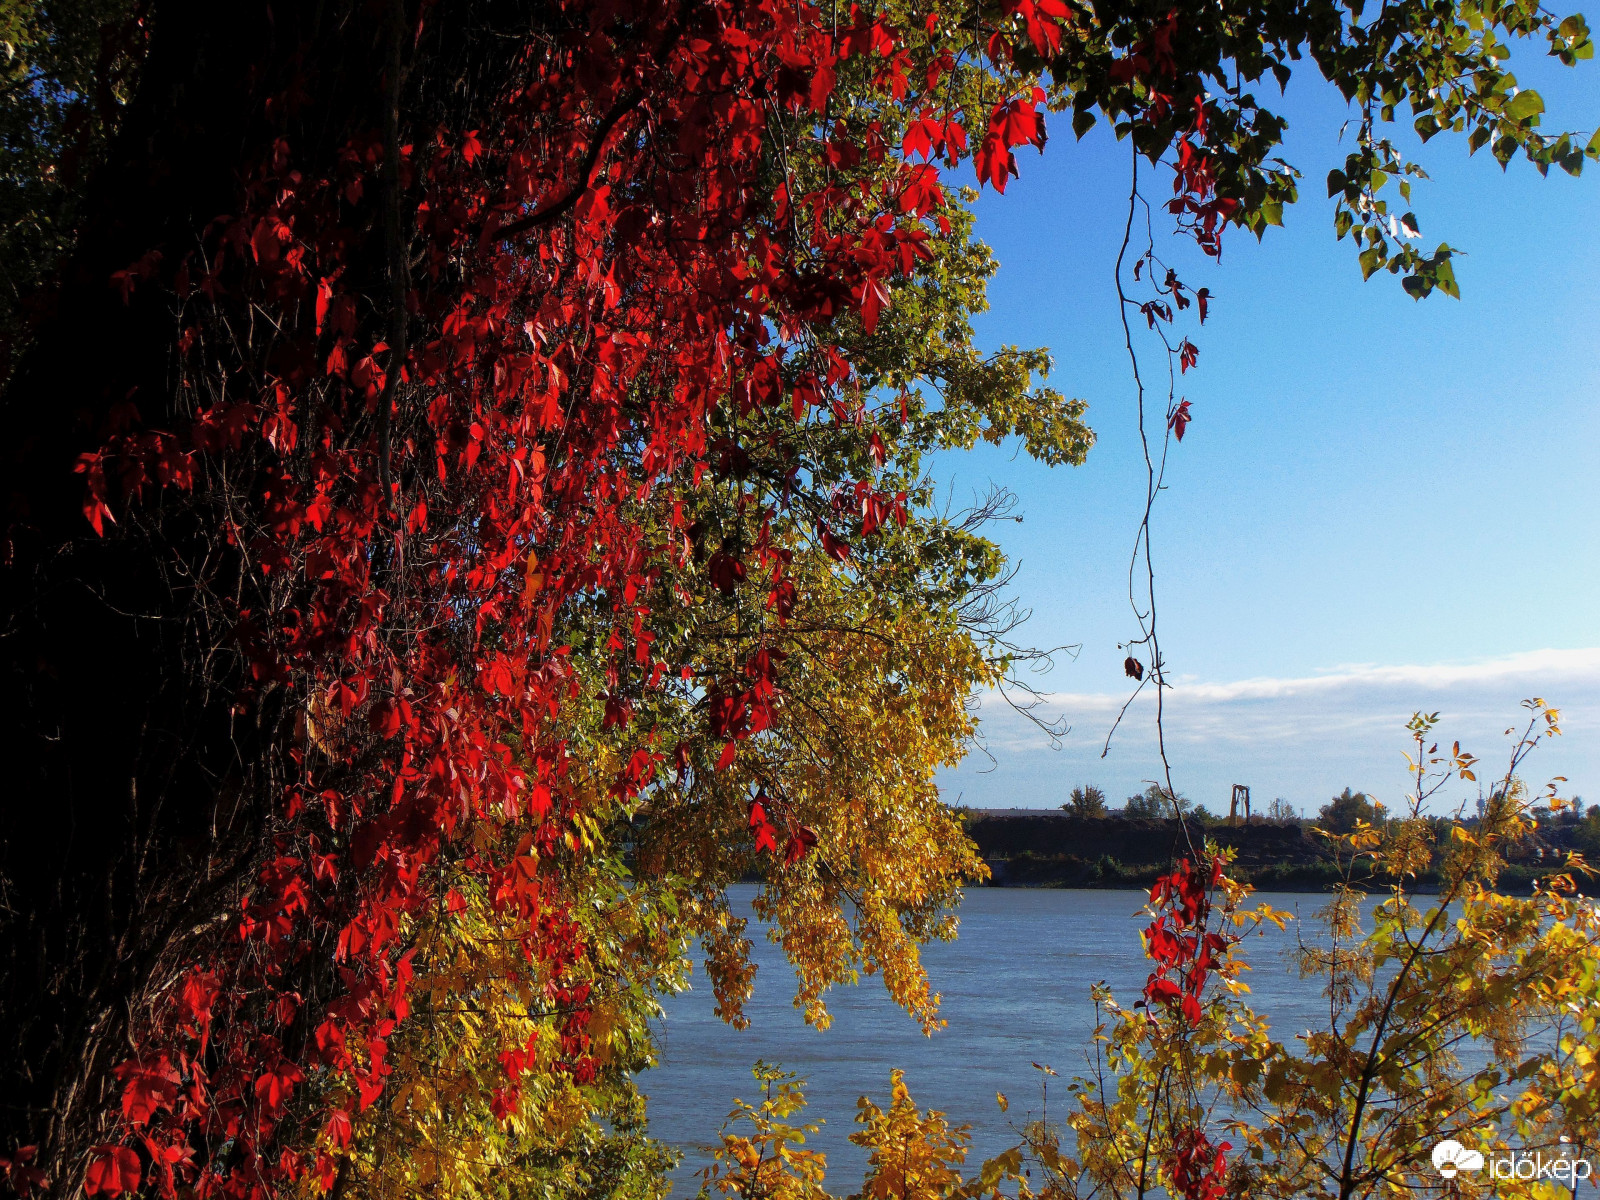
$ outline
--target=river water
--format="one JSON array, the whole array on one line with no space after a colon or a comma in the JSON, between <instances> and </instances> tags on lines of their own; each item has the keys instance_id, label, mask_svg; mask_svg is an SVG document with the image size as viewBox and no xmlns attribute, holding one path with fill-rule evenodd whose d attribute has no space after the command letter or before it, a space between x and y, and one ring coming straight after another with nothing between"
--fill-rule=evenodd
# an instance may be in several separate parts
<instances>
[{"instance_id":1,"label":"river water","mask_svg":"<svg viewBox=\"0 0 1600 1200\"><path fill-rule=\"evenodd\" d=\"M831 994L832 1027L823 1033L806 1026L793 1006L793 972L753 919L749 930L759 967L746 1031L733 1030L716 1017L705 976L697 970L693 990L670 999L658 1030L663 1063L644 1077L653 1135L687 1153L676 1180L675 1195L693 1194L706 1151L737 1097L757 1100L751 1066L759 1058L807 1078L805 1120L826 1122L807 1147L827 1152L831 1190L840 1195L859 1189L866 1152L848 1143L858 1096L867 1095L886 1105L891 1067L902 1067L913 1099L973 1128L971 1165L1015 1143L1011 1127L1041 1107L1039 1062L1058 1071L1051 1103L1065 1103L1065 1080L1087 1072L1085 1056L1095 1021L1089 989L1103 979L1124 1005L1137 1000L1148 971L1139 940L1144 892L979 888L965 894L958 941L928 947L923 956L949 1025L929 1038L889 1000L876 976ZM1271 1019L1274 1037L1285 1040L1328 1021L1320 981L1300 979L1289 961L1297 940L1293 922L1286 933L1270 926L1245 947L1254 1008ZM1324 896L1259 894L1272 907L1302 914L1310 941ZM753 887L734 888L735 907L748 916ZM1000 1090L1012 1103L1002 1115L994 1097Z\"/></svg>"}]
</instances>

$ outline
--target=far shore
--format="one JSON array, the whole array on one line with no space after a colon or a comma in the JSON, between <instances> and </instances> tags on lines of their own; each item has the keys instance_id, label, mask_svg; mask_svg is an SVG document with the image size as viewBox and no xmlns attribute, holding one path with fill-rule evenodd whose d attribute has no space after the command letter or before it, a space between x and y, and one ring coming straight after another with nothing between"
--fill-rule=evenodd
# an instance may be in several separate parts
<instances>
[{"instance_id":1,"label":"far shore","mask_svg":"<svg viewBox=\"0 0 1600 1200\"><path fill-rule=\"evenodd\" d=\"M1172 864L1209 840L1234 853L1230 875L1260 891L1322 894L1345 882L1365 891L1385 891L1392 882L1355 872L1348 877L1329 848L1329 839L1303 821L1202 822L1125 817L1082 818L1057 810L966 810L966 825L991 873L984 886L1136 891L1149 888ZM1562 825L1547 825L1512 854L1497 883L1506 894L1529 894L1538 880L1561 868L1572 845ZM1411 890L1426 894L1439 888L1437 870L1431 870L1410 881ZM1585 887L1583 892L1599 890L1592 881Z\"/></svg>"}]
</instances>

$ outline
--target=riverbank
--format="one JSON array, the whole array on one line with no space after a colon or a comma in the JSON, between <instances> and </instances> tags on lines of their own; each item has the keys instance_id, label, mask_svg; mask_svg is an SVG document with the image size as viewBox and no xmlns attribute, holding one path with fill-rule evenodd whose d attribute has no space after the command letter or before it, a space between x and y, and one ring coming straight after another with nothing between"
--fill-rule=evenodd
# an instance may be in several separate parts
<instances>
[{"instance_id":1,"label":"riverbank","mask_svg":"<svg viewBox=\"0 0 1600 1200\"><path fill-rule=\"evenodd\" d=\"M966 827L991 871L991 887L1103 889L1148 888L1170 865L1209 838L1235 852L1232 876L1261 890L1309 893L1330 891L1343 877L1324 838L1302 822L1254 822L1248 825L1205 824L1115 816L1088 820L1052 810L1007 810L997 813L969 810ZM1513 894L1532 892L1534 881L1549 874L1563 862L1568 849L1559 827L1545 829L1512 852L1499 881L1502 891ZM1420 892L1437 887L1437 873L1430 870L1412 883Z\"/></svg>"}]
</instances>

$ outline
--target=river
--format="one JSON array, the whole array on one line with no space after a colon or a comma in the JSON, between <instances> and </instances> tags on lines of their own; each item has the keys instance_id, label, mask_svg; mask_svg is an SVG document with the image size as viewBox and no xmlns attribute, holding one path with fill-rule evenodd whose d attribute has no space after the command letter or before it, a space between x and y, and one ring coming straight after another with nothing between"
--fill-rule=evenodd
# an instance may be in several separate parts
<instances>
[{"instance_id":1,"label":"river","mask_svg":"<svg viewBox=\"0 0 1600 1200\"><path fill-rule=\"evenodd\" d=\"M753 920L750 930L759 967L746 1031L733 1030L716 1017L705 975L697 969L692 990L669 1000L658 1030L663 1062L643 1078L654 1136L687 1152L674 1195L693 1194L694 1176L735 1098L756 1099L751 1067L758 1058L780 1064L808 1079L806 1120L826 1122L807 1147L827 1152L831 1190L841 1195L859 1189L866 1152L848 1143L858 1096L866 1094L886 1104L891 1067L902 1067L915 1100L973 1128L972 1164L1014 1143L1010 1123L1039 1110L1042 1075L1031 1063L1054 1067L1052 1104L1065 1101L1065 1080L1084 1070L1095 1016L1089 989L1103 979L1126 1005L1137 999L1148 971L1139 940L1144 892L979 888L965 894L958 940L929 947L923 956L949 1025L928 1039L888 998L877 977L831 993L832 1027L823 1033L806 1026L792 1005L793 973ZM1246 949L1253 1005L1281 1040L1327 1022L1319 981L1302 980L1290 965L1296 926L1252 938ZM1308 939L1318 925L1312 918L1325 896L1261 894L1256 898L1306 918ZM747 916L754 886L734 888L735 908ZM994 1097L1000 1090L1012 1103L1002 1115Z\"/></svg>"}]
</instances>

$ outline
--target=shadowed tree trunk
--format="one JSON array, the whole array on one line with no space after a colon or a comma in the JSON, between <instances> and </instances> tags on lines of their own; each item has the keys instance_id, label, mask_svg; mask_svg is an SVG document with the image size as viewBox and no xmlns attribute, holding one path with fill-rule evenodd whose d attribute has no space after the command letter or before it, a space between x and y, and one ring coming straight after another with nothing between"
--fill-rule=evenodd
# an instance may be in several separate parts
<instances>
[{"instance_id":1,"label":"shadowed tree trunk","mask_svg":"<svg viewBox=\"0 0 1600 1200\"><path fill-rule=\"evenodd\" d=\"M274 761L285 740L285 714L269 695L244 718L233 709L241 669L209 598L240 592L240 549L219 536L211 508L156 499L97 537L85 518L79 459L121 428L171 429L184 418L173 379L178 325L171 291L137 278L129 295L112 278L158 251L167 269L199 246L206 224L239 205L241 179L282 115L267 112L266 98L298 81L309 98L295 130L307 152L326 155L354 127L377 120L385 39L360 4L164 1L153 6L150 48L135 97L91 188L87 221L61 282L59 299L5 392L7 511L5 565L0 572L0 742L8 769L0 837L0 969L0 1150L37 1142L50 1176L75 1189L74 1169L108 1106L109 1070L129 1054L130 1021L162 980L162 963L180 942L216 933L237 916L236 885L259 855L258 835L273 794Z\"/></svg>"}]
</instances>

